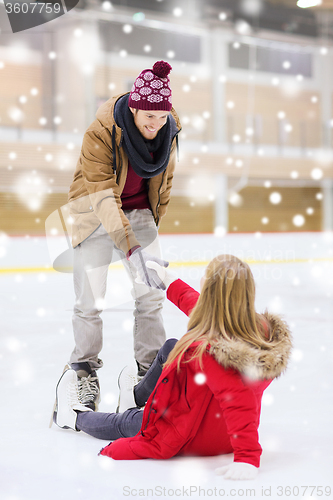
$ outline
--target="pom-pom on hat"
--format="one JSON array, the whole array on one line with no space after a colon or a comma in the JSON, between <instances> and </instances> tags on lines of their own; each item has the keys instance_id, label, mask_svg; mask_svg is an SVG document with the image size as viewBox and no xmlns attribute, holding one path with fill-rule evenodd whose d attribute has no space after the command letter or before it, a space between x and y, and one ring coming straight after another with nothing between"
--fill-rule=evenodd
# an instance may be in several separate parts
<instances>
[{"instance_id":1,"label":"pom-pom on hat","mask_svg":"<svg viewBox=\"0 0 333 500\"><path fill-rule=\"evenodd\" d=\"M150 69L143 70L136 79L131 90L128 103L128 106L132 108L146 110L153 110L170 111L172 107L172 91L171 93L169 74L172 68L166 61L157 61L154 65L152 70Z\"/></svg>"}]
</instances>

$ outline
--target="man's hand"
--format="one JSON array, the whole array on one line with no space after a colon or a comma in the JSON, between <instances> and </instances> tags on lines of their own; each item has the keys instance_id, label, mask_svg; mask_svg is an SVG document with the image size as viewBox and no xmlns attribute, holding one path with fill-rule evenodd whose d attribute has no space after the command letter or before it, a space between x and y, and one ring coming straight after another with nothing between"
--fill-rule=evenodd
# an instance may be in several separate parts
<instances>
[{"instance_id":1,"label":"man's hand","mask_svg":"<svg viewBox=\"0 0 333 500\"><path fill-rule=\"evenodd\" d=\"M146 267L150 269L155 270L157 273L159 278L164 285L166 290L170 285L172 283L179 278L173 273L172 273L160 265L156 262L150 261L148 260L146 263Z\"/></svg>"},{"instance_id":2,"label":"man's hand","mask_svg":"<svg viewBox=\"0 0 333 500\"><path fill-rule=\"evenodd\" d=\"M215 471L217 475L223 475L225 479L240 480L244 480L255 479L258 473L259 469L251 464L238 462L234 462L228 465L218 468Z\"/></svg>"},{"instance_id":3,"label":"man's hand","mask_svg":"<svg viewBox=\"0 0 333 500\"><path fill-rule=\"evenodd\" d=\"M165 285L159 276L158 272L153 268L146 265L148 261L149 261L165 268L170 264L166 261L154 256L145 251L140 247L135 250L130 256L128 260L136 267L139 276L143 283L148 286L159 289L165 290L166 286Z\"/></svg>"}]
</instances>

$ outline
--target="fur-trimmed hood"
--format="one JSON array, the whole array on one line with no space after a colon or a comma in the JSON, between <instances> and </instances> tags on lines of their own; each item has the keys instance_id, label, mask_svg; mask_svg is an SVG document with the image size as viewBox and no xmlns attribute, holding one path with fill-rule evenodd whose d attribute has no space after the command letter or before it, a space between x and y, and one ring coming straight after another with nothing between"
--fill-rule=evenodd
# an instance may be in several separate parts
<instances>
[{"instance_id":1,"label":"fur-trimmed hood","mask_svg":"<svg viewBox=\"0 0 333 500\"><path fill-rule=\"evenodd\" d=\"M232 339L230 340L220 339L210 347L210 353L216 360L221 365L225 368L232 368L237 370L246 376L254 380L277 378L286 370L292 347L292 337L288 326L281 317L265 312L264 316L268 323L271 332L272 338L277 343L271 350L260 349L243 341Z\"/></svg>"}]
</instances>

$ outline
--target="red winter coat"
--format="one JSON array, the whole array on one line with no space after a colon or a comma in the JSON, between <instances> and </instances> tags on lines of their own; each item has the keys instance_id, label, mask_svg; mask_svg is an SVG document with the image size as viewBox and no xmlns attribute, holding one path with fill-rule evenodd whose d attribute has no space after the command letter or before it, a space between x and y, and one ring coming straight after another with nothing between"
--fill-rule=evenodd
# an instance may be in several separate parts
<instances>
[{"instance_id":1,"label":"red winter coat","mask_svg":"<svg viewBox=\"0 0 333 500\"><path fill-rule=\"evenodd\" d=\"M181 363L181 371L177 373L176 360L163 370L154 390L149 399L144 410L142 426L140 432L134 437L117 439L102 450L101 454L120 460L127 460L149 458L164 459L179 455L191 455L210 456L234 452L234 462L245 462L258 467L262 450L258 440L258 429L260 417L262 395L272 379L280 375L286 367L291 347L291 340L287 325L278 317L267 314L265 315L274 337L281 341L279 346L270 351L261 350L238 340L227 341L223 339L203 355L203 368L200 369L197 359L186 363ZM177 280L168 287L167 297L188 316L200 295L181 280ZM184 356L188 358L198 343L193 343Z\"/></svg>"}]
</instances>

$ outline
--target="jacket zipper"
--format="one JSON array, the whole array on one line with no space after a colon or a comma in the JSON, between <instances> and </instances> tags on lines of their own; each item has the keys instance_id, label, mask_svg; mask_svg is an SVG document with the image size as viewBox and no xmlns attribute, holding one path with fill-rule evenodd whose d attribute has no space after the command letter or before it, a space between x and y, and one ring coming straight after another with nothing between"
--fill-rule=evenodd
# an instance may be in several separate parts
<instances>
[{"instance_id":1,"label":"jacket zipper","mask_svg":"<svg viewBox=\"0 0 333 500\"><path fill-rule=\"evenodd\" d=\"M153 402L152 402L150 406L150 407L147 419L146 424L143 430L142 431L141 429L141 433L144 437L143 431L145 431L147 428L149 423L150 417L152 410ZM156 393L157 392L157 388L156 388L153 394L153 396L152 401L153 401Z\"/></svg>"},{"instance_id":2,"label":"jacket zipper","mask_svg":"<svg viewBox=\"0 0 333 500\"><path fill-rule=\"evenodd\" d=\"M164 177L166 172L166 169L163 173L162 180L159 188L158 195L159 193L158 201L156 206L156 210L157 220L156 225L157 227L160 219L159 215L158 210L160 204L160 200L161 188L163 184ZM180 128L175 134L172 139L172 142L178 135L181 130ZM177 157L178 155L178 145L176 145L177 149Z\"/></svg>"},{"instance_id":3,"label":"jacket zipper","mask_svg":"<svg viewBox=\"0 0 333 500\"><path fill-rule=\"evenodd\" d=\"M160 204L160 200L161 188L163 184L164 177L166 172L166 169L163 173L162 180L159 189L158 193L159 195L156 207L156 212L157 220L156 225L157 227L160 219L159 215L158 210Z\"/></svg>"},{"instance_id":4,"label":"jacket zipper","mask_svg":"<svg viewBox=\"0 0 333 500\"><path fill-rule=\"evenodd\" d=\"M121 128L121 136L119 144L118 150L120 165L119 170L117 174L116 181L119 186L119 180L122 169L123 164L120 150L123 138L123 131Z\"/></svg>"}]
</instances>

